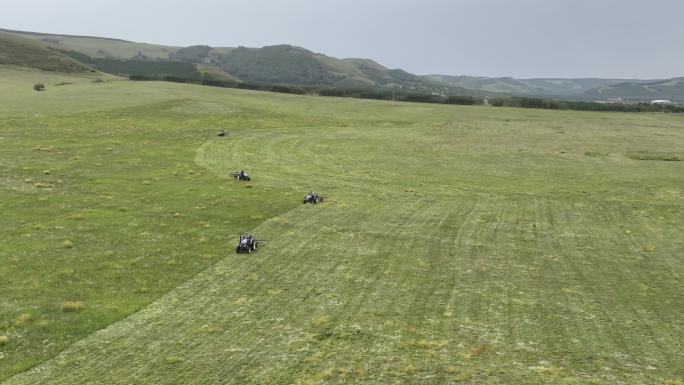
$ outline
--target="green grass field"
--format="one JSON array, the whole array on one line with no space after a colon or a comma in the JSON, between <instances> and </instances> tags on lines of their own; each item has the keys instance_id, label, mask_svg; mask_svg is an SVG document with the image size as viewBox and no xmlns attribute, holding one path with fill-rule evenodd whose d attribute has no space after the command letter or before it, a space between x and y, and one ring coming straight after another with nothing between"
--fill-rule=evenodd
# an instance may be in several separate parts
<instances>
[{"instance_id":1,"label":"green grass field","mask_svg":"<svg viewBox=\"0 0 684 385\"><path fill-rule=\"evenodd\" d=\"M0 381L2 385L49 384L680 384L684 383L684 221L684 162L664 160L684 157L684 117L661 114L614 114L412 104L286 95L156 82L91 82L95 74L76 77L0 68L0 279ZM265 240L255 255L234 254L237 235L246 230ZM301 198L311 189L329 198L321 206L302 205ZM255 178L248 184L234 181L226 174L243 168ZM31 86L41 80L47 91L33 92ZM231 132L227 138L214 137L220 127Z\"/></svg>"}]
</instances>

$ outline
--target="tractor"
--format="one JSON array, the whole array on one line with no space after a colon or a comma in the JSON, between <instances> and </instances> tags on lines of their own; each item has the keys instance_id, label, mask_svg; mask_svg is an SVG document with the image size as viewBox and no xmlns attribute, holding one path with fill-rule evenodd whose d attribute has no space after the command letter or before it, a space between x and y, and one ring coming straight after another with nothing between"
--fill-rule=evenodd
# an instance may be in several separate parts
<instances>
[{"instance_id":1,"label":"tractor","mask_svg":"<svg viewBox=\"0 0 684 385\"><path fill-rule=\"evenodd\" d=\"M236 247L236 253L241 253L245 252L249 254L256 250L258 246L258 241L253 235L249 234L240 235L240 239L238 244Z\"/></svg>"},{"instance_id":2,"label":"tractor","mask_svg":"<svg viewBox=\"0 0 684 385\"><path fill-rule=\"evenodd\" d=\"M322 203L324 201L324 197L320 196L322 195L317 194L312 191L305 196L303 202L304 204L309 203L314 204L318 203Z\"/></svg>"},{"instance_id":3,"label":"tractor","mask_svg":"<svg viewBox=\"0 0 684 385\"><path fill-rule=\"evenodd\" d=\"M231 177L232 175L234 179L242 181L251 181L251 179L249 175L243 171L239 171L241 172L237 172L231 173Z\"/></svg>"}]
</instances>

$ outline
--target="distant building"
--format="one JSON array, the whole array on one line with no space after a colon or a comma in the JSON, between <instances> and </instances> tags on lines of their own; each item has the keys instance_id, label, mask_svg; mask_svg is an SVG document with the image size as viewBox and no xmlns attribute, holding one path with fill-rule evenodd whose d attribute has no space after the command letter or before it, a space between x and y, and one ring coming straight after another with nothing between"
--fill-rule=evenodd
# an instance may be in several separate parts
<instances>
[{"instance_id":1,"label":"distant building","mask_svg":"<svg viewBox=\"0 0 684 385\"><path fill-rule=\"evenodd\" d=\"M650 104L661 104L663 105L668 104L672 104L672 101L668 100L654 100L650 102L652 103Z\"/></svg>"},{"instance_id":2,"label":"distant building","mask_svg":"<svg viewBox=\"0 0 684 385\"><path fill-rule=\"evenodd\" d=\"M613 99L609 99L605 100L595 101L596 103L605 104L623 104L625 103L623 99L621 98L617 98Z\"/></svg>"}]
</instances>

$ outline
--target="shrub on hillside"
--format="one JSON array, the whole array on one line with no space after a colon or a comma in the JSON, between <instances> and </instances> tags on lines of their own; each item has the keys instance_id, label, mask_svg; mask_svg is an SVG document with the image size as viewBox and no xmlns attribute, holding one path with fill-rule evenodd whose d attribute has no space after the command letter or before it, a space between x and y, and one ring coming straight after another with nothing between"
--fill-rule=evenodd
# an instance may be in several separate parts
<instances>
[{"instance_id":1,"label":"shrub on hillside","mask_svg":"<svg viewBox=\"0 0 684 385\"><path fill-rule=\"evenodd\" d=\"M36 83L38 84L34 84L33 89L36 91L43 91L45 88L44 84L40 83Z\"/></svg>"}]
</instances>

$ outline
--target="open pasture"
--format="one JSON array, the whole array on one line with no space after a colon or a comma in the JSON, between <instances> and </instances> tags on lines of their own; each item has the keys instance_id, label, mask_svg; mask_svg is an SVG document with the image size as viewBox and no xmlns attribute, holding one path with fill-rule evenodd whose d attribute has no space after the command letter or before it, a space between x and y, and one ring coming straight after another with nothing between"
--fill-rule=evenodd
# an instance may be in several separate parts
<instances>
[{"instance_id":1,"label":"open pasture","mask_svg":"<svg viewBox=\"0 0 684 385\"><path fill-rule=\"evenodd\" d=\"M117 81L93 83L86 77L57 87L46 74L46 92L31 91L36 73L2 69L0 103L0 337L0 379L3 385L36 384L514 384L680 384L684 377L684 258L684 162L675 160L684 157L684 118L661 114L611 114L410 104L284 95L173 84ZM233 253L237 235L246 230L266 240L255 255ZM311 189L327 197L324 204L302 205L302 196ZM227 173L244 169L254 178L250 183L235 182ZM220 127L230 132L227 138L214 137Z\"/></svg>"}]
</instances>

